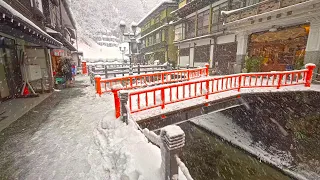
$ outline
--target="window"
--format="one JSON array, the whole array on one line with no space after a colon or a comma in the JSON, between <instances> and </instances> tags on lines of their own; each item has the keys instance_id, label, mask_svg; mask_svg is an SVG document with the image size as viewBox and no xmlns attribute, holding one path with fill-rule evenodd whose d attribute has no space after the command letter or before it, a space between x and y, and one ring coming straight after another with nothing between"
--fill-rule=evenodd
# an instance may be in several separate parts
<instances>
[{"instance_id":1,"label":"window","mask_svg":"<svg viewBox=\"0 0 320 180\"><path fill-rule=\"evenodd\" d=\"M191 38L195 37L195 16L194 16L190 18L189 18L186 23L186 38Z\"/></svg>"},{"instance_id":2,"label":"window","mask_svg":"<svg viewBox=\"0 0 320 180\"><path fill-rule=\"evenodd\" d=\"M31 6L36 8L40 10L38 11L41 11L43 14L43 11L42 0L34 0L34 5L32 1L31 3Z\"/></svg>"},{"instance_id":3,"label":"window","mask_svg":"<svg viewBox=\"0 0 320 180\"><path fill-rule=\"evenodd\" d=\"M222 28L223 21L223 19L224 21L223 16L219 15L221 14L221 11L226 11L228 8L228 4L227 3L221 4L220 5L212 8L212 23L211 32L217 32L221 30Z\"/></svg>"},{"instance_id":4,"label":"window","mask_svg":"<svg viewBox=\"0 0 320 180\"><path fill-rule=\"evenodd\" d=\"M182 37L183 33L182 35L183 31L183 28L182 30L183 24L178 24L180 25L175 26L175 40L173 41L178 41L183 39L183 35Z\"/></svg>"},{"instance_id":5,"label":"window","mask_svg":"<svg viewBox=\"0 0 320 180\"><path fill-rule=\"evenodd\" d=\"M160 43L161 42L160 33L162 31L158 31L160 32L156 33L155 39L155 43Z\"/></svg>"},{"instance_id":6,"label":"window","mask_svg":"<svg viewBox=\"0 0 320 180\"><path fill-rule=\"evenodd\" d=\"M50 0L49 2L49 6L51 10L50 13L51 24L53 28L54 26L54 28L58 25L57 18L58 14L57 10L57 6L55 6Z\"/></svg>"},{"instance_id":7,"label":"window","mask_svg":"<svg viewBox=\"0 0 320 180\"><path fill-rule=\"evenodd\" d=\"M230 6L231 10L238 9L244 7L245 5L246 0L231 0L231 2Z\"/></svg>"},{"instance_id":8,"label":"window","mask_svg":"<svg viewBox=\"0 0 320 180\"><path fill-rule=\"evenodd\" d=\"M209 21L210 11L208 10L198 14L198 30L197 35L199 36L203 35L208 34L209 26Z\"/></svg>"},{"instance_id":9,"label":"window","mask_svg":"<svg viewBox=\"0 0 320 180\"><path fill-rule=\"evenodd\" d=\"M260 2L263 0L246 0L246 6L249 6Z\"/></svg>"},{"instance_id":10,"label":"window","mask_svg":"<svg viewBox=\"0 0 320 180\"><path fill-rule=\"evenodd\" d=\"M183 48L179 50L179 55L182 56L189 56L190 54L190 48Z\"/></svg>"},{"instance_id":11,"label":"window","mask_svg":"<svg viewBox=\"0 0 320 180\"><path fill-rule=\"evenodd\" d=\"M155 17L155 24L159 23L160 21L160 15L159 15Z\"/></svg>"},{"instance_id":12,"label":"window","mask_svg":"<svg viewBox=\"0 0 320 180\"><path fill-rule=\"evenodd\" d=\"M153 43L153 36L149 36L149 45L153 45L154 41Z\"/></svg>"},{"instance_id":13,"label":"window","mask_svg":"<svg viewBox=\"0 0 320 180\"><path fill-rule=\"evenodd\" d=\"M195 48L195 52L194 56L195 56L194 62L209 62L210 58L210 45L206 45L202 46L196 46Z\"/></svg>"}]
</instances>

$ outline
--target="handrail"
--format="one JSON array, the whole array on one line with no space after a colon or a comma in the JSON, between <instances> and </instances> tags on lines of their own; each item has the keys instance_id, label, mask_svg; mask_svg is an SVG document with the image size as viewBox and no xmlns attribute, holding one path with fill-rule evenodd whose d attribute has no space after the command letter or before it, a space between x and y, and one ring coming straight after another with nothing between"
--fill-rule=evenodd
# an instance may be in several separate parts
<instances>
[{"instance_id":1,"label":"handrail","mask_svg":"<svg viewBox=\"0 0 320 180\"><path fill-rule=\"evenodd\" d=\"M222 76L211 77L202 79L193 80L185 82L156 86L129 92L129 105L130 113L134 113L158 107L164 109L166 105L191 99L203 97L208 100L209 95L234 90L240 91L243 88L271 87L275 87L278 89L283 86L290 86L303 84L307 87L310 87L312 78L313 71L316 66L313 64L307 64L305 69L301 70L287 71L263 72L255 73L245 73ZM117 96L118 89L113 90L115 96Z\"/></svg>"},{"instance_id":2,"label":"handrail","mask_svg":"<svg viewBox=\"0 0 320 180\"><path fill-rule=\"evenodd\" d=\"M113 87L117 85L116 89L119 90L130 89L155 85L172 83L176 82L187 81L191 79L199 78L203 76L209 76L209 66L207 63L206 67L202 68L190 69L182 70L166 71L147 74L134 75L114 78L107 79L103 79L99 76L95 76L96 92L100 95L107 92L111 92Z\"/></svg>"}]
</instances>

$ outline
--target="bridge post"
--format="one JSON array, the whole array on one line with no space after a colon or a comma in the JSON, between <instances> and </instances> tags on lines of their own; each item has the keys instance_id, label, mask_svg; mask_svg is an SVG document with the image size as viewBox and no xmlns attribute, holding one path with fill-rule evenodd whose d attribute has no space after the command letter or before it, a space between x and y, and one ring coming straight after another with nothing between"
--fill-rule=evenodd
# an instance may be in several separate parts
<instances>
[{"instance_id":1,"label":"bridge post","mask_svg":"<svg viewBox=\"0 0 320 180\"><path fill-rule=\"evenodd\" d=\"M91 72L95 74L95 66L93 65L91 69L93 71Z\"/></svg>"},{"instance_id":2,"label":"bridge post","mask_svg":"<svg viewBox=\"0 0 320 180\"><path fill-rule=\"evenodd\" d=\"M120 106L121 120L127 124L128 124L128 113L126 107L128 100L129 93L126 91L123 90L119 92L120 96L120 104L121 104Z\"/></svg>"},{"instance_id":3,"label":"bridge post","mask_svg":"<svg viewBox=\"0 0 320 180\"><path fill-rule=\"evenodd\" d=\"M117 119L118 118L120 117L120 110L121 112L120 107L120 102L119 93L119 89L112 89L112 92L114 96L115 111L115 115Z\"/></svg>"},{"instance_id":4,"label":"bridge post","mask_svg":"<svg viewBox=\"0 0 320 180\"><path fill-rule=\"evenodd\" d=\"M164 72L161 72L161 83L164 84Z\"/></svg>"},{"instance_id":5,"label":"bridge post","mask_svg":"<svg viewBox=\"0 0 320 180\"><path fill-rule=\"evenodd\" d=\"M162 174L164 175L163 179L166 180L178 179L178 169L179 171L178 163L176 159L176 156L181 153L182 149L185 144L185 134L184 132L179 126L175 125L170 125L161 129L160 135L161 141L160 147L162 160L161 167Z\"/></svg>"},{"instance_id":6,"label":"bridge post","mask_svg":"<svg viewBox=\"0 0 320 180\"><path fill-rule=\"evenodd\" d=\"M161 90L161 109L164 109L165 107L165 90L163 87Z\"/></svg>"},{"instance_id":7,"label":"bridge post","mask_svg":"<svg viewBox=\"0 0 320 180\"><path fill-rule=\"evenodd\" d=\"M239 78L238 92L242 91L241 90L242 80L242 75L240 73Z\"/></svg>"},{"instance_id":8,"label":"bridge post","mask_svg":"<svg viewBox=\"0 0 320 180\"><path fill-rule=\"evenodd\" d=\"M207 63L205 64L206 68L206 73L205 71L206 74L204 75L209 76L209 66L211 66Z\"/></svg>"},{"instance_id":9,"label":"bridge post","mask_svg":"<svg viewBox=\"0 0 320 180\"><path fill-rule=\"evenodd\" d=\"M308 71L306 77L305 87L309 87L311 86L313 71L316 67L316 65L311 63L309 63L305 65L305 68L309 70Z\"/></svg>"},{"instance_id":10,"label":"bridge post","mask_svg":"<svg viewBox=\"0 0 320 180\"><path fill-rule=\"evenodd\" d=\"M105 65L105 77L107 80L108 76L108 67L109 66Z\"/></svg>"},{"instance_id":11,"label":"bridge post","mask_svg":"<svg viewBox=\"0 0 320 180\"><path fill-rule=\"evenodd\" d=\"M129 76L133 75L133 68L131 64L129 67Z\"/></svg>"},{"instance_id":12,"label":"bridge post","mask_svg":"<svg viewBox=\"0 0 320 180\"><path fill-rule=\"evenodd\" d=\"M137 68L139 69L137 70L139 75L140 75L140 63L138 63L138 67Z\"/></svg>"},{"instance_id":13,"label":"bridge post","mask_svg":"<svg viewBox=\"0 0 320 180\"><path fill-rule=\"evenodd\" d=\"M100 97L102 93L101 88L101 79L100 75L96 75L95 78L95 84L97 95L98 93Z\"/></svg>"},{"instance_id":14,"label":"bridge post","mask_svg":"<svg viewBox=\"0 0 320 180\"><path fill-rule=\"evenodd\" d=\"M277 88L278 90L281 86L281 83L283 78L283 74L279 74L279 76Z\"/></svg>"}]
</instances>

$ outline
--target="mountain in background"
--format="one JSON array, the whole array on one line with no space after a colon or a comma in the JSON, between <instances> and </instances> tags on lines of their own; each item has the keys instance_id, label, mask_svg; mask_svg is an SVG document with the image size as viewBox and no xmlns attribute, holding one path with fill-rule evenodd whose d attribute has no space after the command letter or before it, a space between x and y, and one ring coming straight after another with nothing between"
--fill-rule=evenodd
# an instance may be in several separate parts
<instances>
[{"instance_id":1,"label":"mountain in background","mask_svg":"<svg viewBox=\"0 0 320 180\"><path fill-rule=\"evenodd\" d=\"M119 23L122 19L127 23L128 27L133 21L137 22L147 14L152 8L164 0L69 0L71 10L73 14L75 20L77 24L78 34L79 38L84 36L89 37L93 35L101 32L105 32L109 34L114 36L119 37Z\"/></svg>"}]
</instances>

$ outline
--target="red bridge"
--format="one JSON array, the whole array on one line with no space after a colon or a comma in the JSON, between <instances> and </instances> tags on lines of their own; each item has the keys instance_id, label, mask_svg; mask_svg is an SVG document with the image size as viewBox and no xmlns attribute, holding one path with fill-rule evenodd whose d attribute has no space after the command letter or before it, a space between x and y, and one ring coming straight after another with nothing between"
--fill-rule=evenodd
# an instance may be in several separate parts
<instances>
[{"instance_id":1,"label":"red bridge","mask_svg":"<svg viewBox=\"0 0 320 180\"><path fill-rule=\"evenodd\" d=\"M160 107L164 109L166 105L203 97L208 100L210 95L216 94L228 91L235 91L239 92L243 89L252 88L271 88L273 87L278 89L285 86L303 85L309 88L311 84L313 71L316 66L313 64L306 64L306 69L290 71L248 73L232 74L234 75L217 76L209 77L208 64L205 68L201 68L189 70L180 70L149 74L102 80L101 77L96 77L96 89L99 96L100 94L112 91L114 95L115 102L116 118L120 117L120 110L121 108L119 94L120 90L131 90L126 92L128 95L128 110L131 114ZM133 89L136 88L140 88L142 87L147 87L143 89ZM104 84L104 89L101 88L101 84ZM117 84L122 86L111 86Z\"/></svg>"}]
</instances>

